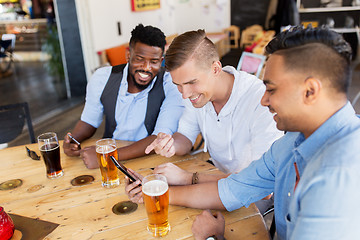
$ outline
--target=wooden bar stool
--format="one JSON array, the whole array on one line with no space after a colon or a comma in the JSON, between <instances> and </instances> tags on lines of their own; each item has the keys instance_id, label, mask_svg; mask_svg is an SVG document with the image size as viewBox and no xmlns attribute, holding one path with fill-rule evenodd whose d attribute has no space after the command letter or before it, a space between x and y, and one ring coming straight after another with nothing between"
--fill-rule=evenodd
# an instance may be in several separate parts
<instances>
[{"instance_id":1,"label":"wooden bar stool","mask_svg":"<svg viewBox=\"0 0 360 240\"><path fill-rule=\"evenodd\" d=\"M224 33L226 33L229 37L229 47L232 48L239 48L240 32L240 30L238 26L232 25L231 26L225 29L224 28ZM232 43L233 40L233 45Z\"/></svg>"}]
</instances>

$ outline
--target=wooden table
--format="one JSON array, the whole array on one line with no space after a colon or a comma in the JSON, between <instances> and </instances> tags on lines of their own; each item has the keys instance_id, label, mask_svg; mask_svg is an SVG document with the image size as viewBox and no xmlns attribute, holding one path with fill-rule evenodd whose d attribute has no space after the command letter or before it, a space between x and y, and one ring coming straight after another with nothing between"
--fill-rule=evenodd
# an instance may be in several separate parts
<instances>
[{"instance_id":1,"label":"wooden table","mask_svg":"<svg viewBox=\"0 0 360 240\"><path fill-rule=\"evenodd\" d=\"M0 206L4 207L6 212L34 218L61 224L44 239L154 239L146 230L147 218L144 205L140 204L135 212L125 215L117 215L112 212L112 208L117 202L129 200L124 193L124 179L122 173L120 179L121 183L119 187L111 189L106 189L101 186L101 177L99 169L88 170L79 157L67 157L61 149L61 160L65 175L57 179L51 180L46 177L44 161L35 161L28 158L24 145L0 150L1 167L0 174L0 183L12 179L23 179L23 185L11 190L0 191ZM223 212L226 222L226 239L269 239L263 219L253 203L249 208L244 208L231 212ZM196 155L176 156L169 158L153 155L126 161L125 165L144 175L151 174L151 168L166 162L172 162L184 169L191 171L218 173L216 168L203 160L208 159L208 153L201 153ZM188 208L176 206L169 206L169 220L171 227L171 232L163 239L193 239L191 228L194 219L202 210ZM96 180L90 184L81 186L71 186L71 180L80 175L92 175ZM31 143L28 147L39 154L38 146ZM94 140L87 141L83 146L94 144ZM119 145L125 143L119 141Z\"/></svg>"}]
</instances>

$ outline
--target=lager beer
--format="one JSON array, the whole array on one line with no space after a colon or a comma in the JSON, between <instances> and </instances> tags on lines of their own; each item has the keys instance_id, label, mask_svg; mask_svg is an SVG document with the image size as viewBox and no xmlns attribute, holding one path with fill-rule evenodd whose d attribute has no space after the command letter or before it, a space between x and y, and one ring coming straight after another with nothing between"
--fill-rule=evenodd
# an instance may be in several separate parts
<instances>
[{"instance_id":1,"label":"lager beer","mask_svg":"<svg viewBox=\"0 0 360 240\"><path fill-rule=\"evenodd\" d=\"M110 188L118 186L120 182L119 180L118 171L116 167L110 158L110 156L112 156L116 159L118 159L118 154L116 146L116 143L114 139L102 139L96 142L96 148L97 158L102 177L102 186L108 188Z\"/></svg>"},{"instance_id":2,"label":"lager beer","mask_svg":"<svg viewBox=\"0 0 360 240\"><path fill-rule=\"evenodd\" d=\"M168 185L166 179L163 175L154 174L148 176L144 178L142 184L143 197L148 217L148 231L152 233L154 237L158 237L165 236L170 230L170 226L168 222L169 191Z\"/></svg>"}]
</instances>

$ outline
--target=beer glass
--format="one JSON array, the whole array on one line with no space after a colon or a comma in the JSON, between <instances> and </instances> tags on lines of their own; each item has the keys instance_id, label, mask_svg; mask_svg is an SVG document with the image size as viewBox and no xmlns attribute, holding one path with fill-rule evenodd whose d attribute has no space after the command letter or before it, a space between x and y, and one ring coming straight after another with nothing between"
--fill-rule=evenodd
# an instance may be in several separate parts
<instances>
[{"instance_id":1,"label":"beer glass","mask_svg":"<svg viewBox=\"0 0 360 240\"><path fill-rule=\"evenodd\" d=\"M145 177L142 181L142 189L144 202L146 209L148 217L148 231L151 232L154 237L161 237L166 235L170 230L170 226L168 220L169 193L169 189L166 178L165 176L158 174L153 174Z\"/></svg>"},{"instance_id":2,"label":"beer glass","mask_svg":"<svg viewBox=\"0 0 360 240\"><path fill-rule=\"evenodd\" d=\"M63 172L60 160L60 147L58 141L57 134L53 132L50 132L39 135L37 139L38 141L39 149L42 155L44 162L46 166L47 177L50 179L54 179L63 176L64 172Z\"/></svg>"},{"instance_id":3,"label":"beer glass","mask_svg":"<svg viewBox=\"0 0 360 240\"><path fill-rule=\"evenodd\" d=\"M118 159L118 154L116 146L116 142L115 139L101 139L96 142L96 147L97 159L99 164L102 177L102 186L107 188L111 188L116 187L120 184L120 182L118 174L118 170L110 158L110 156L113 156L117 161Z\"/></svg>"}]
</instances>

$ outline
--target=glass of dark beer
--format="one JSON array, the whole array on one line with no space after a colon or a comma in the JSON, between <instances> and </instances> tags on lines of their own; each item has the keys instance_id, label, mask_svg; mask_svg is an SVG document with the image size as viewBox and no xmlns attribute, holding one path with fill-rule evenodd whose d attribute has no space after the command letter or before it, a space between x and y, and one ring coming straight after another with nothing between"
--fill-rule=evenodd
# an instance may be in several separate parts
<instances>
[{"instance_id":1,"label":"glass of dark beer","mask_svg":"<svg viewBox=\"0 0 360 240\"><path fill-rule=\"evenodd\" d=\"M38 141L39 149L41 153L46 167L47 176L50 180L51 179L57 178L63 176L64 173L61 166L60 157L60 147L58 141L58 139L56 133L52 132L47 132L49 133L45 133L38 136Z\"/></svg>"}]
</instances>

